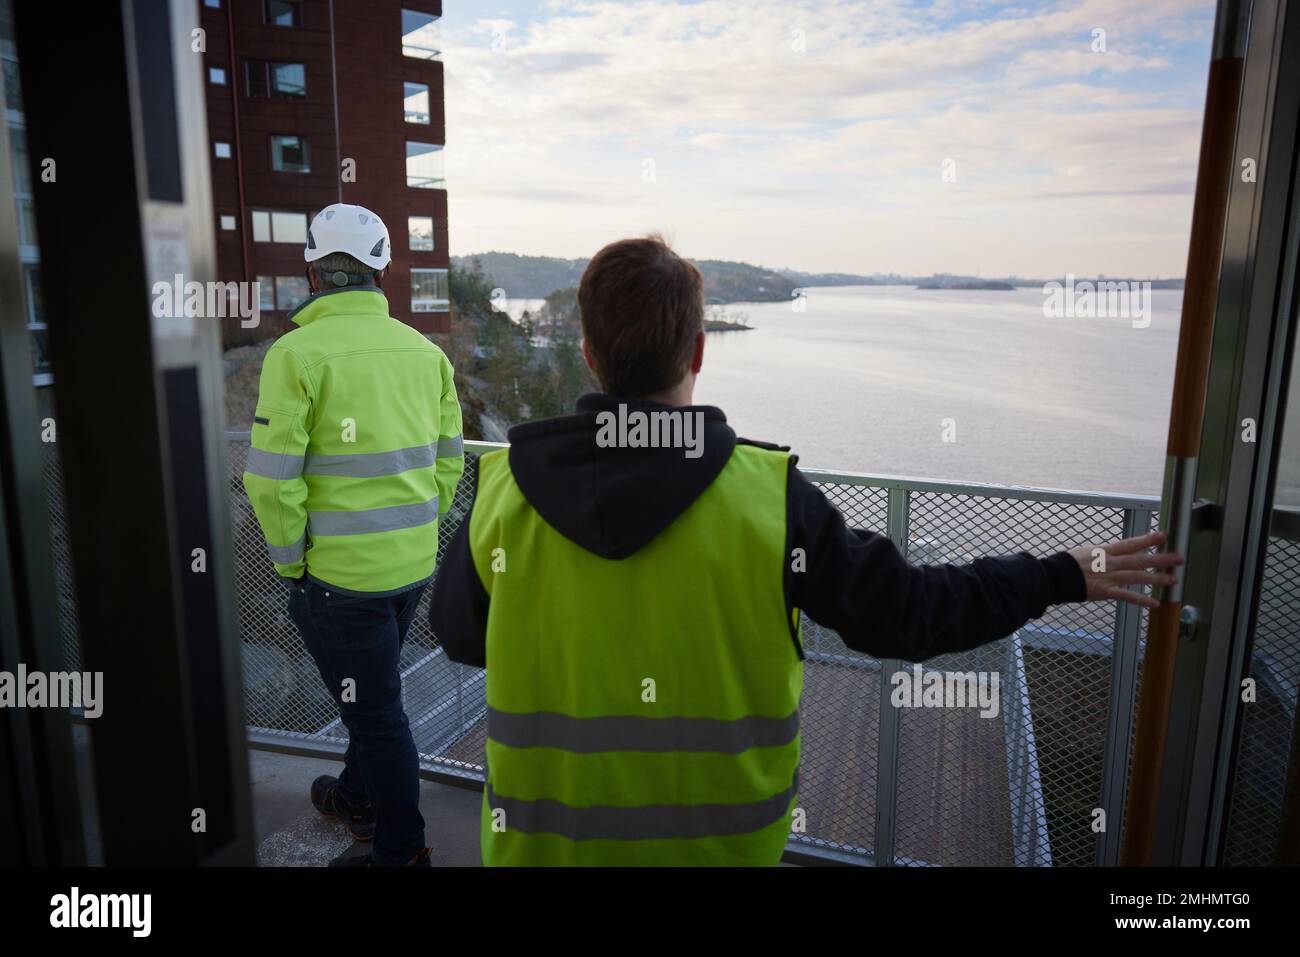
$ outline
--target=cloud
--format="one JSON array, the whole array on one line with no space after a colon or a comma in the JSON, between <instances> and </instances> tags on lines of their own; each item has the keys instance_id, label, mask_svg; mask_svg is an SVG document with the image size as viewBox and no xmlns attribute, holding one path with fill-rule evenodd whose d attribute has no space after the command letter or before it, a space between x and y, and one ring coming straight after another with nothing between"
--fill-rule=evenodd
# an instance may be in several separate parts
<instances>
[{"instance_id":1,"label":"cloud","mask_svg":"<svg viewBox=\"0 0 1300 957\"><path fill-rule=\"evenodd\" d=\"M763 141L764 137L758 134L746 134L717 131L713 132L699 133L689 137L685 141L688 145L710 150L717 150L749 145Z\"/></svg>"},{"instance_id":2,"label":"cloud","mask_svg":"<svg viewBox=\"0 0 1300 957\"><path fill-rule=\"evenodd\" d=\"M443 20L448 126L447 162L456 249L508 247L512 236L539 237L559 206L572 205L562 248L525 250L579 256L610 237L597 231L648 222L674 229L695 255L755 259L781 241L756 231L795 237L821 222L826 235L768 259L806 268L871 271L910 268L959 270L963 261L989 258L988 230L1007 229L1008 241L992 244L1009 271L1127 271L1105 258L1131 235L1157 233L1156 217L1182 222L1190 208L1213 5L1211 0L1089 0L1014 6L980 0L940 0L927 6L871 0L633 1L539 5L531 19L457 20L454 9ZM1073 202L1076 219L1093 227L1096 265L1078 263L1080 241L1033 233L1036 203L1065 216ZM985 229L955 233L943 250L926 245L926 226L979 212ZM1185 238L1145 252L1141 272L1178 271L1185 256ZM884 249L844 242L851 223L891 226L897 240ZM1093 52L1093 30L1106 30L1106 53ZM516 233L493 233L478 223L512 223ZM955 162L956 182L940 179L944 160ZM1098 216L1097 203L1113 203L1108 216ZM897 261L859 261L882 253Z\"/></svg>"}]
</instances>

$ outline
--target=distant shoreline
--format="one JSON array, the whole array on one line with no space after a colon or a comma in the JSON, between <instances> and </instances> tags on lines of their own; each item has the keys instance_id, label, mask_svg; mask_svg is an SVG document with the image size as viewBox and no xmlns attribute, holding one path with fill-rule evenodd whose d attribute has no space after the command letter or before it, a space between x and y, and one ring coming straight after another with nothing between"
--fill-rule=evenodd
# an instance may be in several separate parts
<instances>
[{"instance_id":1,"label":"distant shoreline","mask_svg":"<svg viewBox=\"0 0 1300 957\"><path fill-rule=\"evenodd\" d=\"M915 288L919 290L959 290L982 291L1014 291L1017 287L1007 282L994 280L982 281L977 280L948 283L926 283L918 284Z\"/></svg>"},{"instance_id":2,"label":"distant shoreline","mask_svg":"<svg viewBox=\"0 0 1300 957\"><path fill-rule=\"evenodd\" d=\"M939 272L928 275L815 273L785 268L770 268L734 261L699 259L693 261L703 274L705 300L712 305L790 301L803 289L866 286L906 286L921 290L946 289L989 291L1010 291L1023 288L1041 289L1051 282L1084 282L1149 283L1151 289L1182 289L1183 277L1144 279L1066 274L1057 278L1039 279L1015 275L979 276ZM503 289L509 299L543 299L558 291L576 288L588 261L490 251L467 256L451 256L451 267L461 270L480 268L492 287Z\"/></svg>"}]
</instances>

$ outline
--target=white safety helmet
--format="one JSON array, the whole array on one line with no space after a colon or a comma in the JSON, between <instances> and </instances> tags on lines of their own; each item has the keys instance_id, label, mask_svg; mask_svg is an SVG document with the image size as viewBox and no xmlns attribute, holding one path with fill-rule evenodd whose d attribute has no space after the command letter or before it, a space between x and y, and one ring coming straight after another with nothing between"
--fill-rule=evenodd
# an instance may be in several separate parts
<instances>
[{"instance_id":1,"label":"white safety helmet","mask_svg":"<svg viewBox=\"0 0 1300 957\"><path fill-rule=\"evenodd\" d=\"M304 256L305 261L310 263L332 253L347 253L361 262L380 271L391 262L391 243L388 230L378 215L361 206L338 203L327 206L316 215L309 228Z\"/></svg>"}]
</instances>

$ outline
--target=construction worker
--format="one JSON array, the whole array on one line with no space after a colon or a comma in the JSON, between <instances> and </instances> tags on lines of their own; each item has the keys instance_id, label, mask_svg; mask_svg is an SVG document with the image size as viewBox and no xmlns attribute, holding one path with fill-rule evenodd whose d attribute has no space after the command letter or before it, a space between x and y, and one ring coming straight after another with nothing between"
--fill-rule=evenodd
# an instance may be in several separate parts
<instances>
[{"instance_id":1,"label":"construction worker","mask_svg":"<svg viewBox=\"0 0 1300 957\"><path fill-rule=\"evenodd\" d=\"M984 558L963 566L912 567L887 537L846 527L840 513L798 470L788 449L738 439L719 409L691 403L705 348L701 273L655 237L613 243L594 256L581 280L578 296L586 358L605 393L582 397L573 415L514 427L510 448L481 456L473 509L448 546L432 595L431 627L452 660L487 668L487 776L480 834L485 864L777 864L791 832L800 750L798 713L802 684L801 612L838 633L849 647L878 657L918 661L1003 638L1054 603L1114 599L1151 607L1155 600L1124 586L1170 584L1179 556L1146 553L1163 539L1154 535L1035 558L1029 554Z\"/></svg>"},{"instance_id":2,"label":"construction worker","mask_svg":"<svg viewBox=\"0 0 1300 957\"><path fill-rule=\"evenodd\" d=\"M305 252L312 295L288 317L298 328L277 339L264 360L244 482L278 574L290 583L288 610L340 711L349 739L341 775L316 778L309 793L318 811L345 819L357 841L375 841L371 854L338 858L333 865L429 865L424 824L418 805L418 757L401 700L400 649L437 559L439 517L449 509L464 465L460 408L448 357L419 332L390 316L382 285L392 258L388 229L376 214L360 206L334 203L312 219Z\"/></svg>"}]
</instances>

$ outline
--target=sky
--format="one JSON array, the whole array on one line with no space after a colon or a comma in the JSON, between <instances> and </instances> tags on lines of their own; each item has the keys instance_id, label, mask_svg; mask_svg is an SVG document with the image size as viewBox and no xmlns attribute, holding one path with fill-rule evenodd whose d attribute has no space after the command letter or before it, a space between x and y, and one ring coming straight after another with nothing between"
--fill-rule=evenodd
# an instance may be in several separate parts
<instances>
[{"instance_id":1,"label":"sky","mask_svg":"<svg viewBox=\"0 0 1300 957\"><path fill-rule=\"evenodd\" d=\"M447 174L452 255L497 251L579 258L618 238L658 230L684 255L819 272L1052 276L1178 277L1184 273L1213 18L1213 0L1092 0L1049 2L830 0L445 0L440 28L446 75Z\"/></svg>"}]
</instances>

